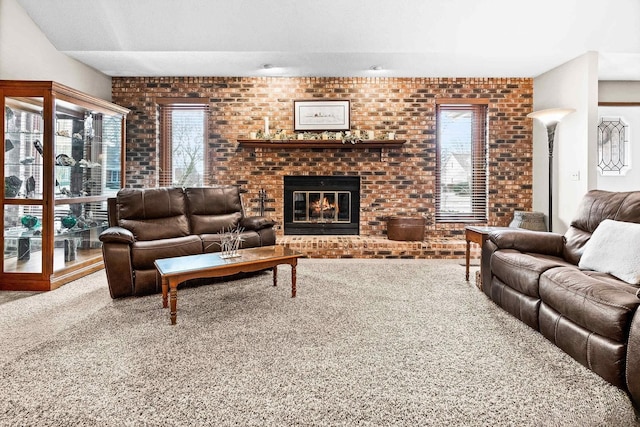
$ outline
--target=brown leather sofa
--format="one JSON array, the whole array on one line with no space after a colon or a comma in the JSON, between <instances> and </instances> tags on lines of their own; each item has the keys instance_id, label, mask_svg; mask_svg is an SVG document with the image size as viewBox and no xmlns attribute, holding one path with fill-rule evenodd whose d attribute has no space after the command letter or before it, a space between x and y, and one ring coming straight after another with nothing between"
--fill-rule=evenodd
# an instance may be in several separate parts
<instances>
[{"instance_id":1,"label":"brown leather sofa","mask_svg":"<svg viewBox=\"0 0 640 427\"><path fill-rule=\"evenodd\" d=\"M143 295L161 292L161 286L154 263L156 259L198 254L220 251L221 233L241 227L242 248L274 245L276 239L273 221L261 216L245 217L239 188L235 185L197 188L179 188L121 189L115 198L109 198L109 227L100 234L104 261L111 298Z\"/></svg>"},{"instance_id":2,"label":"brown leather sofa","mask_svg":"<svg viewBox=\"0 0 640 427\"><path fill-rule=\"evenodd\" d=\"M639 286L621 280L609 274L578 267L587 243L600 223L606 219L640 224L640 192L612 192L593 190L585 195L577 213L565 234L513 229L502 229L491 232L482 250L481 271L483 292L505 310L535 329L576 360L608 381L628 392L638 415L640 405L640 298L636 296Z\"/></svg>"}]
</instances>

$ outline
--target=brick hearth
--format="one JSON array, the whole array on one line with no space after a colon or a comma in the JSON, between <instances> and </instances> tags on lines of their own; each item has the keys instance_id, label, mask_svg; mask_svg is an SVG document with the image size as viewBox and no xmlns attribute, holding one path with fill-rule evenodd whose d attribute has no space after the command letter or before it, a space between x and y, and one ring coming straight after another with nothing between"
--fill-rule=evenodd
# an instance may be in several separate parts
<instances>
[{"instance_id":1,"label":"brick hearth","mask_svg":"<svg viewBox=\"0 0 640 427\"><path fill-rule=\"evenodd\" d=\"M385 238L366 236L278 236L277 243L303 253L312 258L405 258L426 259L430 258L443 259L456 259L465 257L466 244L465 240L455 239L437 239L422 241L396 241ZM472 245L471 255L475 258L480 257L480 251L477 245Z\"/></svg>"}]
</instances>

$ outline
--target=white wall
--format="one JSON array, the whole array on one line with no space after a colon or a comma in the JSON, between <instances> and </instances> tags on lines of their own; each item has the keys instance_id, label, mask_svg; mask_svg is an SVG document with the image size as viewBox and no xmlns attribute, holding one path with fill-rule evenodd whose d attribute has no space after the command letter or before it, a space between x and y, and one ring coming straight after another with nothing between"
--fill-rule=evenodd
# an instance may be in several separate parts
<instances>
[{"instance_id":1,"label":"white wall","mask_svg":"<svg viewBox=\"0 0 640 427\"><path fill-rule=\"evenodd\" d=\"M19 4L14 0L0 0L0 79L11 80L51 80L106 100L111 101L111 78L57 51Z\"/></svg>"},{"instance_id":2,"label":"white wall","mask_svg":"<svg viewBox=\"0 0 640 427\"><path fill-rule=\"evenodd\" d=\"M590 52L534 78L534 111L550 108L572 108L577 111L565 117L556 129L554 157L553 214L553 231L562 233L566 231L584 194L590 189L597 188L597 174L595 168L588 167L595 164L598 90L598 55L594 52ZM548 215L548 147L546 130L539 122L535 121L533 135L533 210L543 212Z\"/></svg>"}]
</instances>

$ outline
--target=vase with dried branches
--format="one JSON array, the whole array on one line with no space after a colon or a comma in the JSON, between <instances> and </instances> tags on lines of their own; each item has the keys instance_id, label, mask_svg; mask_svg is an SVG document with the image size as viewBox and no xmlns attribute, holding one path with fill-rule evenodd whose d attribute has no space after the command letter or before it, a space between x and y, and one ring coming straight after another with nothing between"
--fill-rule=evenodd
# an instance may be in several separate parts
<instances>
[{"instance_id":1,"label":"vase with dried branches","mask_svg":"<svg viewBox=\"0 0 640 427\"><path fill-rule=\"evenodd\" d=\"M217 243L220 247L220 257L225 259L228 258L238 257L241 255L237 252L240 248L241 244L244 240L241 235L244 230L242 227L239 227L234 229L230 229L227 231L223 230L220 234L221 235L219 244Z\"/></svg>"}]
</instances>

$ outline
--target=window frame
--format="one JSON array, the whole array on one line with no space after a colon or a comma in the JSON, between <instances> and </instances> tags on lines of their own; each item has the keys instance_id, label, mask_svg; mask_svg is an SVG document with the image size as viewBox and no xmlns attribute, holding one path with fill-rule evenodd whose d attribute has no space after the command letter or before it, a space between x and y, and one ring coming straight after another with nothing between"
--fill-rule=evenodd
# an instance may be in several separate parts
<instances>
[{"instance_id":1,"label":"window frame","mask_svg":"<svg viewBox=\"0 0 640 427\"><path fill-rule=\"evenodd\" d=\"M438 99L436 103L436 167L435 176L436 180L435 203L435 222L440 223L486 223L488 219L488 144L489 114L488 102L484 100L466 99ZM448 111L458 110L463 111L470 111L473 115L471 150L471 180L470 184L471 196L471 210L467 212L441 212L442 196L442 164L444 160L442 154L442 127L441 113L443 110Z\"/></svg>"},{"instance_id":2,"label":"window frame","mask_svg":"<svg viewBox=\"0 0 640 427\"><path fill-rule=\"evenodd\" d=\"M158 170L158 181L160 186L174 186L173 177L173 168L172 155L173 151L172 128L172 122L168 118L171 113L175 111L183 111L194 110L203 112L203 177L208 176L209 166L207 161L208 153L208 145L207 141L209 112L209 100L204 98L157 98L156 103L158 107L159 135Z\"/></svg>"}]
</instances>

